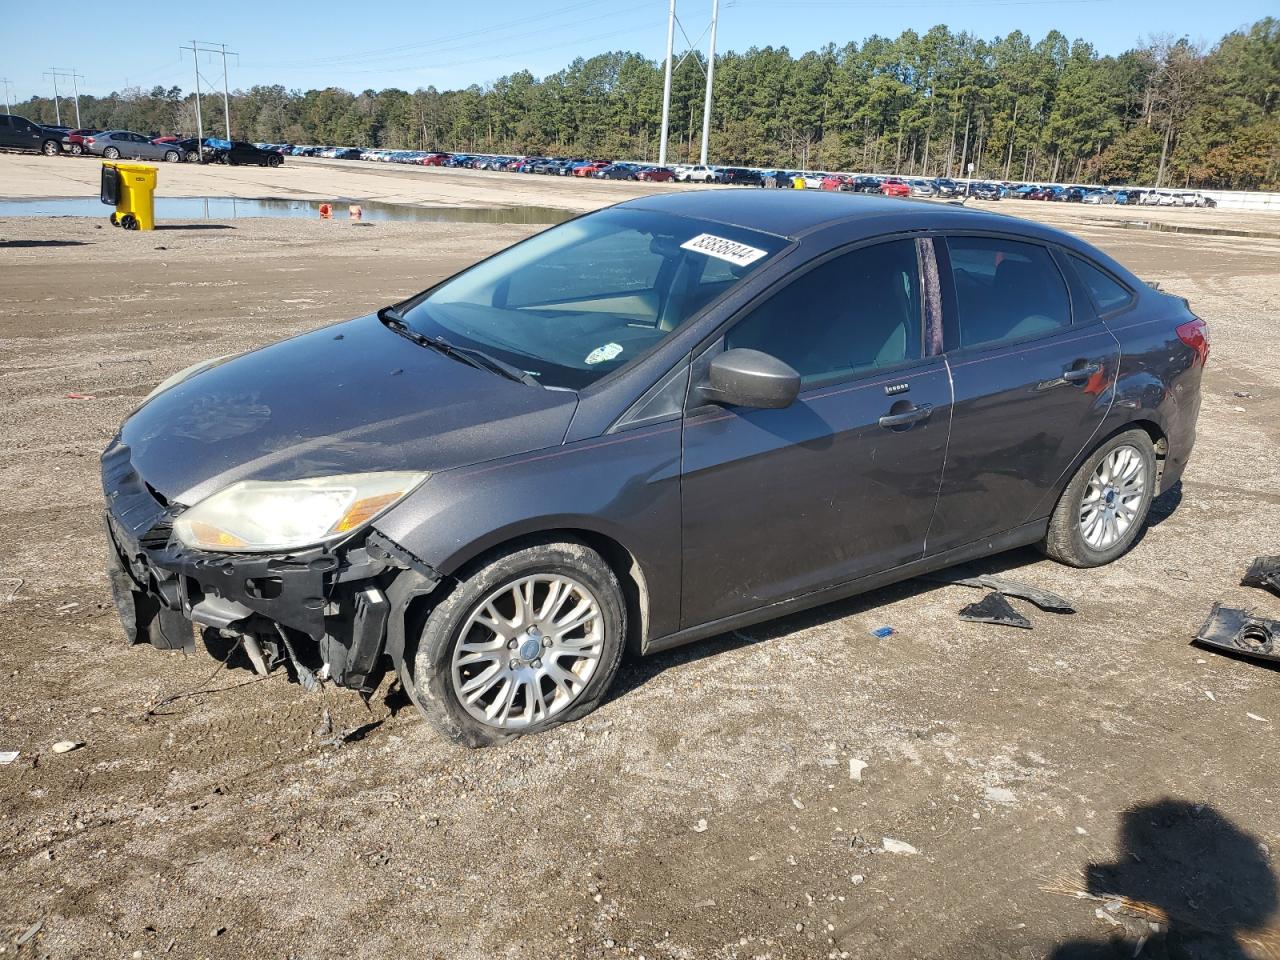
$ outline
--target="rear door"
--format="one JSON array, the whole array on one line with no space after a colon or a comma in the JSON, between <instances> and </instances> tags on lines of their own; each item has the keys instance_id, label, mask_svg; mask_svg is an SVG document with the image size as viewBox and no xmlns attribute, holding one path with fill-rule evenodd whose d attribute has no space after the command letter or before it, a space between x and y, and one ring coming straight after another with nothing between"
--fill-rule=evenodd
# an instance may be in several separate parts
<instances>
[{"instance_id":1,"label":"rear door","mask_svg":"<svg viewBox=\"0 0 1280 960\"><path fill-rule=\"evenodd\" d=\"M853 579L920 558L940 483L952 396L944 359L925 350L922 332L923 296L916 240L902 237L831 255L752 307L694 364L693 383L699 382L710 356L721 349L752 348L785 360L803 376L800 397L787 409L693 406L685 414L682 478L683 582L682 627L696 626Z\"/></svg>"},{"instance_id":2,"label":"rear door","mask_svg":"<svg viewBox=\"0 0 1280 960\"><path fill-rule=\"evenodd\" d=\"M1032 520L1060 478L1095 437L1110 407L1120 351L1117 339L1100 323L1082 291L1074 295L1051 247L1025 238L950 235L941 246L944 305L944 343L955 395L947 463L928 545L930 555L1007 531Z\"/></svg>"}]
</instances>

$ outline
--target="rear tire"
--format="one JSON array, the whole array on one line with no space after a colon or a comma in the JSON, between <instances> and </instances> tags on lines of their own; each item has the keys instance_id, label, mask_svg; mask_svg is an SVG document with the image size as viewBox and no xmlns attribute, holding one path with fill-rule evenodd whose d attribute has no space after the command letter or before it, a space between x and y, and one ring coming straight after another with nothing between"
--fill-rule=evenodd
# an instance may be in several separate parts
<instances>
[{"instance_id":1,"label":"rear tire","mask_svg":"<svg viewBox=\"0 0 1280 960\"><path fill-rule=\"evenodd\" d=\"M70 151L73 156L81 156L84 152L82 145L78 143L73 143L70 148Z\"/></svg>"},{"instance_id":2,"label":"rear tire","mask_svg":"<svg viewBox=\"0 0 1280 960\"><path fill-rule=\"evenodd\" d=\"M115 160L119 159L120 153L118 149L113 147L109 147L104 150L103 155L105 159Z\"/></svg>"},{"instance_id":3,"label":"rear tire","mask_svg":"<svg viewBox=\"0 0 1280 960\"><path fill-rule=\"evenodd\" d=\"M473 748L493 745L581 718L599 705L615 677L624 649L626 606L618 580L601 556L583 543L571 542L537 543L478 563L429 613L422 628L411 677L404 678L425 718L445 737ZM526 588L531 592L523 614L520 598Z\"/></svg>"},{"instance_id":4,"label":"rear tire","mask_svg":"<svg viewBox=\"0 0 1280 960\"><path fill-rule=\"evenodd\" d=\"M1134 429L1118 434L1104 443L1085 460L1065 489L1051 517L1048 531L1040 547L1048 556L1066 565L1081 568L1100 566L1114 561L1129 550L1143 529L1155 491L1156 477L1156 458L1151 438L1144 430Z\"/></svg>"}]
</instances>

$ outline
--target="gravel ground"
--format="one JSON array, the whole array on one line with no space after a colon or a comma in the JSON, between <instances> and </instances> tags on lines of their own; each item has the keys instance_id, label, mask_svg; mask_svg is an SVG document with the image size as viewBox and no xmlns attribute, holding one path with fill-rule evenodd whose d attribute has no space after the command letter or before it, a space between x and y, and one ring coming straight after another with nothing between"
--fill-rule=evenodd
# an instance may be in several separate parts
<instances>
[{"instance_id":1,"label":"gravel ground","mask_svg":"<svg viewBox=\"0 0 1280 960\"><path fill-rule=\"evenodd\" d=\"M387 304L537 228L513 226L241 220L126 234L89 219L0 220L0 420L7 443L0 479L16 496L0 509L0 749L21 751L0 773L0 928L4 956L242 958L281 957L1016 958L1131 955L1194 957L1280 956L1276 901L1279 672L1187 645L1214 600L1280 615L1280 600L1236 584L1252 556L1280 552L1280 240L1115 229L1133 212L1008 203L999 209L1049 219L1077 232L1189 301L1213 329L1199 444L1181 489L1158 501L1155 523L1130 555L1108 568L1077 572L1019 550L986 566L1074 598L1077 615L1032 614L1031 633L959 622L955 614L977 591L912 582L624 666L613 698L585 721L497 749L470 752L441 742L398 695L363 704L344 690L308 695L278 676L257 683L208 659L125 648L106 585L96 457L120 421L160 378L198 359L246 349ZM1144 220L1276 233L1274 219L1196 211L1142 211ZM340 196L374 195L379 173L325 170ZM313 734L325 708L353 740L334 747ZM551 181L537 188L575 204L587 186ZM23 169L0 157L0 195ZM1130 896L1135 904L1074 895L1089 889ZM409 192L393 170L381 197ZM217 688L174 701L150 716L162 697ZM879 641L869 631L885 623L898 632Z\"/></svg>"}]
</instances>

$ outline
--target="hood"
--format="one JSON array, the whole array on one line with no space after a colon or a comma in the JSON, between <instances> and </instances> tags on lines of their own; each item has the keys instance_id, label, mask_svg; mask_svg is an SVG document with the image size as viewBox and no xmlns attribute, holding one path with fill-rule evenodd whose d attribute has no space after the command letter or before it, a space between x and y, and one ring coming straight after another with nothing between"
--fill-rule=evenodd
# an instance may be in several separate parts
<instances>
[{"instance_id":1,"label":"hood","mask_svg":"<svg viewBox=\"0 0 1280 960\"><path fill-rule=\"evenodd\" d=\"M395 470L438 471L557 445L563 440L577 402L576 394L517 383L410 342L369 316L295 337L210 367L151 398L124 423L119 439L130 448L131 464L148 485L167 498L189 506L237 479L284 480L344 473Z\"/></svg>"}]
</instances>

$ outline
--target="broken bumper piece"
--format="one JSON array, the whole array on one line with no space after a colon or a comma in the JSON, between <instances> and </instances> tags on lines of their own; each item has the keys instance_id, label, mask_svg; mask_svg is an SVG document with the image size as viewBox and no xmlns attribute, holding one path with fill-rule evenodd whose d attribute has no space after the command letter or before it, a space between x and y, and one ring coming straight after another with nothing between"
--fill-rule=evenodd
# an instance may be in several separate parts
<instances>
[{"instance_id":1,"label":"broken bumper piece","mask_svg":"<svg viewBox=\"0 0 1280 960\"><path fill-rule=\"evenodd\" d=\"M398 655L403 649L403 617L408 599L431 591L441 578L429 567L375 531L342 545L275 554L210 553L186 548L170 535L177 509L161 503L127 466L112 465L104 456L104 483L108 499L109 574L114 598L127 639L132 644L149 643L158 648L190 650L194 645L192 624L203 628L210 647L242 645L256 670L264 673L289 658L301 679L317 674L367 694L374 690L388 666L387 654ZM390 632L397 650L388 650L386 640ZM416 590L406 592L403 581L410 581ZM407 597L397 608L396 597Z\"/></svg>"},{"instance_id":2,"label":"broken bumper piece","mask_svg":"<svg viewBox=\"0 0 1280 960\"><path fill-rule=\"evenodd\" d=\"M1215 603L1208 619L1195 638L1198 642L1222 650L1250 657L1280 662L1280 621L1254 616L1241 609L1225 607Z\"/></svg>"}]
</instances>

